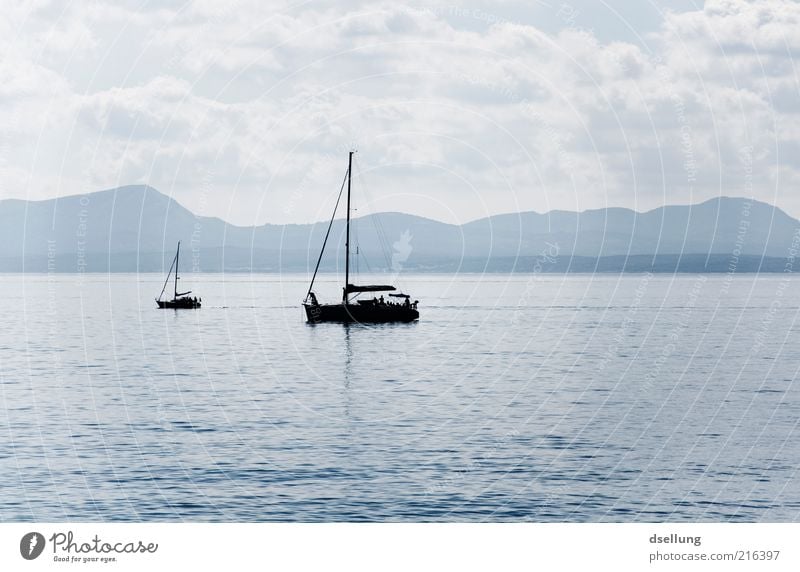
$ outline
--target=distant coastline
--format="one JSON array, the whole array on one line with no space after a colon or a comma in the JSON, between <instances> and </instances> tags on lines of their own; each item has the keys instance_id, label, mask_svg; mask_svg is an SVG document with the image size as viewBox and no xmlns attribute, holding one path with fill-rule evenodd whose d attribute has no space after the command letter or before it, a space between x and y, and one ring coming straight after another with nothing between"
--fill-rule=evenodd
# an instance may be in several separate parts
<instances>
[{"instance_id":1,"label":"distant coastline","mask_svg":"<svg viewBox=\"0 0 800 572\"><path fill-rule=\"evenodd\" d=\"M792 272L800 243L800 222L778 208L749 198L720 197L697 204L667 206L645 212L614 208L576 212L561 211L503 214L457 226L394 211L355 219L354 240L358 250L351 263L366 273L715 273ZM148 186L130 186L45 201L0 200L0 272L166 272L180 239L185 247L181 260L182 272L304 272L313 268L328 227L327 223L235 227L217 218L197 216L171 198ZM342 246L327 250L319 271L332 272L345 266ZM343 245L344 222L338 219L333 222L329 244Z\"/></svg>"},{"instance_id":2,"label":"distant coastline","mask_svg":"<svg viewBox=\"0 0 800 572\"><path fill-rule=\"evenodd\" d=\"M537 263L537 257L523 256L516 258L470 259L418 266L409 264L401 269L404 274L553 274L611 274L626 273L683 274L700 273L723 274L780 273L794 272L793 268L787 269L787 257L763 257L744 255L737 260L730 256L713 254L651 255L592 257L560 257L548 264ZM24 268L21 261L0 260L1 273L15 274L20 273L98 274L103 273L146 273L163 274L164 270L160 265L160 256L154 253L149 255L138 255L120 256L110 263L108 255L86 256L83 260L84 270L77 269L75 258L54 259L40 258L27 258ZM235 266L223 267L219 258L214 259L213 264L204 264L201 254L199 267L186 273L254 273L273 274L306 273L314 269L303 266L287 265L282 268L266 266ZM320 272L326 274L341 272L342 268L329 263L322 266ZM374 274L392 274L392 271L380 270Z\"/></svg>"}]
</instances>

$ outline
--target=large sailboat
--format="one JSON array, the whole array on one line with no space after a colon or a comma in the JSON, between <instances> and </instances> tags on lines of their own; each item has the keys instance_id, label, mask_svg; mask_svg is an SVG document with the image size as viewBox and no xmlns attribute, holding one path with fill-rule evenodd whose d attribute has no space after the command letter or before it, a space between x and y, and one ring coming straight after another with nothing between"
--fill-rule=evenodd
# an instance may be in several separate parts
<instances>
[{"instance_id":1,"label":"large sailboat","mask_svg":"<svg viewBox=\"0 0 800 572\"><path fill-rule=\"evenodd\" d=\"M358 285L350 283L350 236L352 163L354 151L350 151L349 156L346 181L347 185L347 205L345 251L345 282L341 303L329 304L320 304L313 290L315 280L341 197L341 190L328 228L310 285L303 304L309 323L328 322L363 323L411 322L419 319L419 313L417 309L418 301L412 302L408 294L398 293L394 286L381 284L375 285ZM357 299L362 293L387 292L394 301L384 299L383 295L366 299Z\"/></svg>"},{"instance_id":2,"label":"large sailboat","mask_svg":"<svg viewBox=\"0 0 800 572\"><path fill-rule=\"evenodd\" d=\"M177 288L179 278L178 271L180 248L180 241L178 241L176 255L168 272L168 274L161 292L159 296L156 300L158 307L164 309L192 309L201 307L201 300L196 297L189 297L190 291L180 293ZM171 275L174 268L174 287L172 300L162 299Z\"/></svg>"}]
</instances>

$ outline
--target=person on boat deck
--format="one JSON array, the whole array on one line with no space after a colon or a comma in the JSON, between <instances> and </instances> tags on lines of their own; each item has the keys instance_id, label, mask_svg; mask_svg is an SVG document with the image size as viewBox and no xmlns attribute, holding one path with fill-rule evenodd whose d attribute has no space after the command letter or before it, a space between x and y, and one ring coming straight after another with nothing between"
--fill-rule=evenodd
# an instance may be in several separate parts
<instances>
[{"instance_id":1,"label":"person on boat deck","mask_svg":"<svg viewBox=\"0 0 800 572\"><path fill-rule=\"evenodd\" d=\"M310 294L310 298L313 305L318 305L317 299L314 293L312 291Z\"/></svg>"},{"instance_id":2,"label":"person on boat deck","mask_svg":"<svg viewBox=\"0 0 800 572\"><path fill-rule=\"evenodd\" d=\"M384 299L383 295L381 295L379 301L380 305L384 305Z\"/></svg>"},{"instance_id":3,"label":"person on boat deck","mask_svg":"<svg viewBox=\"0 0 800 572\"><path fill-rule=\"evenodd\" d=\"M378 305L378 299L375 297L374 296L372 301L373 305Z\"/></svg>"},{"instance_id":4,"label":"person on boat deck","mask_svg":"<svg viewBox=\"0 0 800 572\"><path fill-rule=\"evenodd\" d=\"M405 307L409 307L410 306L410 302L409 298L405 298L404 305Z\"/></svg>"}]
</instances>

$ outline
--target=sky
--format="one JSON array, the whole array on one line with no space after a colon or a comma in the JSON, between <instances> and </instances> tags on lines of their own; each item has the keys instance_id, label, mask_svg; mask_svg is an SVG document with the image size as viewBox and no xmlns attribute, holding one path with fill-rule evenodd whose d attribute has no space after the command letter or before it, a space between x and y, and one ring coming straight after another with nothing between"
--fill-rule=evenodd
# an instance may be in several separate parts
<instances>
[{"instance_id":1,"label":"sky","mask_svg":"<svg viewBox=\"0 0 800 572\"><path fill-rule=\"evenodd\" d=\"M356 214L397 210L457 224L503 212L595 209L611 206L647 210L666 204L696 203L718 196L743 196L769 202L800 218L800 81L793 54L800 53L800 4L783 0L636 1L479 1L444 4L382 2L280 2L245 0L72 2L39 0L6 4L0 16L0 198L46 199L133 184L149 184L198 214L219 217L235 224L300 223L328 219L346 169L348 150L357 149L353 186Z\"/></svg>"}]
</instances>

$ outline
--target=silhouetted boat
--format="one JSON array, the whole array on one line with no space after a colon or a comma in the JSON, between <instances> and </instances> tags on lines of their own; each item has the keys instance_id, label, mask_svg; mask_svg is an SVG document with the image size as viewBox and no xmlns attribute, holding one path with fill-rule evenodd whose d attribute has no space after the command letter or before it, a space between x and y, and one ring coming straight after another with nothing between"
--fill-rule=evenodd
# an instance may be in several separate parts
<instances>
[{"instance_id":1,"label":"silhouetted boat","mask_svg":"<svg viewBox=\"0 0 800 572\"><path fill-rule=\"evenodd\" d=\"M177 287L179 278L178 274L178 270L180 247L180 241L178 241L176 256L174 258L161 292L156 301L159 308L174 309L192 309L201 307L201 299L194 297L189 297L190 291L179 293ZM173 299L171 300L162 300L163 296L174 268L174 275L175 273Z\"/></svg>"},{"instance_id":2,"label":"silhouetted boat","mask_svg":"<svg viewBox=\"0 0 800 572\"><path fill-rule=\"evenodd\" d=\"M418 301L411 302L409 295L400 293L389 294L390 297L398 298L397 302L385 301L383 295L366 300L354 300L362 293L393 292L397 289L391 285L356 285L350 283L350 213L351 181L353 150L349 154L347 177L347 207L345 253L345 285L343 289L342 302L334 304L319 304L313 290L314 283L341 197L342 189L339 194L306 297L303 302L308 322L312 323L323 322L357 322L366 323L411 322L419 319L419 313L417 309ZM356 296L351 300L351 294Z\"/></svg>"}]
</instances>

